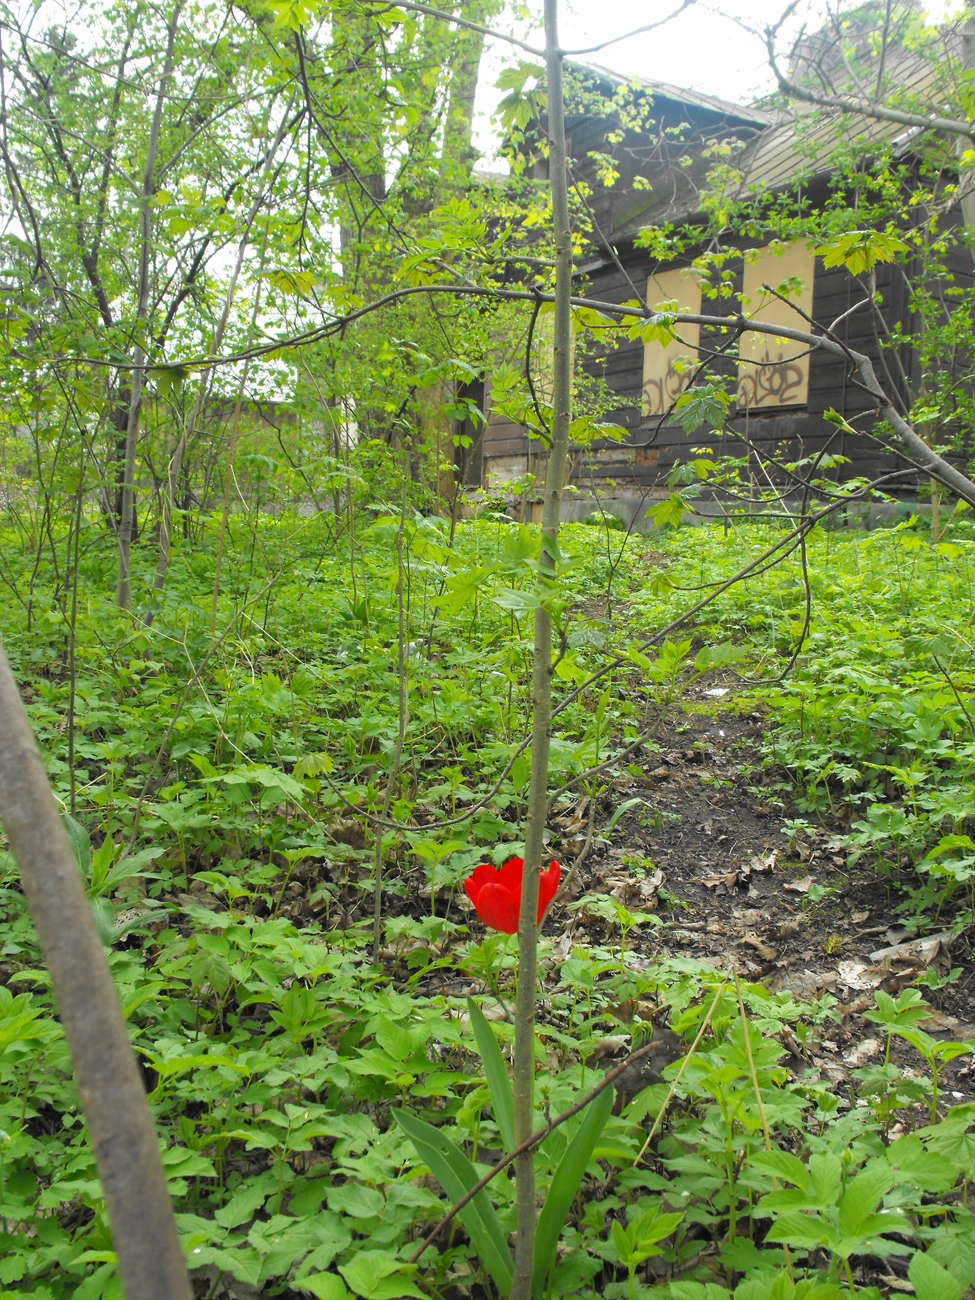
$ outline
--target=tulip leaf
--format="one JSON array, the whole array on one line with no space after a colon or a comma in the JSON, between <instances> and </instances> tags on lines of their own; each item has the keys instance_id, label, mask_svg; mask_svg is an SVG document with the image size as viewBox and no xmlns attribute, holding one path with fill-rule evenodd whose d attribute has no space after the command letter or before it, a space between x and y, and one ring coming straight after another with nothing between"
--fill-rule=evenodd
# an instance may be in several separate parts
<instances>
[{"instance_id":1,"label":"tulip leaf","mask_svg":"<svg viewBox=\"0 0 975 1300\"><path fill-rule=\"evenodd\" d=\"M642 798L636 797L626 801L617 808L606 828L605 833L614 829L616 825L625 813L634 807L644 802Z\"/></svg>"},{"instance_id":2,"label":"tulip leaf","mask_svg":"<svg viewBox=\"0 0 975 1300\"><path fill-rule=\"evenodd\" d=\"M544 1296L548 1277L554 1263L558 1244L570 1206L579 1189L599 1138L605 1126L613 1105L614 1089L607 1086L590 1104L584 1113L583 1120L564 1154L554 1175L537 1224L534 1249L532 1293L536 1300L540 1300Z\"/></svg>"},{"instance_id":3,"label":"tulip leaf","mask_svg":"<svg viewBox=\"0 0 975 1300\"><path fill-rule=\"evenodd\" d=\"M443 1131L404 1111L395 1111L395 1118L406 1133L419 1155L440 1183L452 1204L458 1201L480 1180L475 1167L469 1159ZM508 1297L512 1285L513 1263L506 1237L486 1190L482 1190L457 1214L470 1237L479 1258L503 1297Z\"/></svg>"},{"instance_id":4,"label":"tulip leaf","mask_svg":"<svg viewBox=\"0 0 975 1300\"><path fill-rule=\"evenodd\" d=\"M510 1153L514 1148L514 1130L513 1093L505 1062L494 1033L488 1021L472 998L468 997L467 1002L469 1014L487 1079L494 1115L506 1153Z\"/></svg>"}]
</instances>

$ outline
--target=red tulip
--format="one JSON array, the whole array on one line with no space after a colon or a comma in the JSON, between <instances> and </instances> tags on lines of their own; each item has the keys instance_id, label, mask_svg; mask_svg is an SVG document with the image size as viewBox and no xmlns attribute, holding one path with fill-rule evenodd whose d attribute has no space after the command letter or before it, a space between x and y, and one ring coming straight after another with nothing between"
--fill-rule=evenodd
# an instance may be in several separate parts
<instances>
[{"instance_id":1,"label":"red tulip","mask_svg":"<svg viewBox=\"0 0 975 1300\"><path fill-rule=\"evenodd\" d=\"M512 857L498 870L489 864L478 865L471 876L465 879L464 886L481 920L490 928L509 934L517 933L520 907L524 861L521 857ZM540 877L537 921L540 922L545 909L557 891L560 877L560 865L553 860L547 869L542 871Z\"/></svg>"}]
</instances>

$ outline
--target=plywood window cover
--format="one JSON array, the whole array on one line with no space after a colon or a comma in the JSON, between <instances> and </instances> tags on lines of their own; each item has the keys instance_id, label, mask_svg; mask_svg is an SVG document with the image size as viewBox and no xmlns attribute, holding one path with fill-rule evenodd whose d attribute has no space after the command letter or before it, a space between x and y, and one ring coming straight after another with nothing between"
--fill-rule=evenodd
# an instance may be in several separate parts
<instances>
[{"instance_id":1,"label":"plywood window cover","mask_svg":"<svg viewBox=\"0 0 975 1300\"><path fill-rule=\"evenodd\" d=\"M648 342L644 348L643 375L643 412L645 416L661 415L668 411L692 378L699 345L699 325L683 323L679 328L680 337L665 345L659 342ZM690 268L676 268L649 275L646 301L650 307L676 303L679 310L693 314L701 314L701 291L699 282Z\"/></svg>"},{"instance_id":2,"label":"plywood window cover","mask_svg":"<svg viewBox=\"0 0 975 1300\"><path fill-rule=\"evenodd\" d=\"M741 336L737 402L740 408L749 409L805 406L808 401L809 355L805 345L771 335L750 332ZM782 248L762 250L753 261L746 258L743 280L746 314L767 323L794 328L804 328L807 324L792 307L764 291L761 286L766 283L775 288L792 277L803 281L803 290L788 300L812 316L815 256L808 241L798 240Z\"/></svg>"}]
</instances>

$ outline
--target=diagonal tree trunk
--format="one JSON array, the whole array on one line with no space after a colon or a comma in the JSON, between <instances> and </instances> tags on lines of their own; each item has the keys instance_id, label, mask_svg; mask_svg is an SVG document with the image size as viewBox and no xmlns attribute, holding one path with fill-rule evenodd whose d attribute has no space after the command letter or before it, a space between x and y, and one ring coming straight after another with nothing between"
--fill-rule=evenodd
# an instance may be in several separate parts
<instances>
[{"instance_id":1,"label":"diagonal tree trunk","mask_svg":"<svg viewBox=\"0 0 975 1300\"><path fill-rule=\"evenodd\" d=\"M69 1049L111 1222L112 1237L127 1300L191 1300L191 1289L169 1197L155 1128L109 968L80 875L9 665L0 647L0 811L50 976Z\"/></svg>"}]
</instances>

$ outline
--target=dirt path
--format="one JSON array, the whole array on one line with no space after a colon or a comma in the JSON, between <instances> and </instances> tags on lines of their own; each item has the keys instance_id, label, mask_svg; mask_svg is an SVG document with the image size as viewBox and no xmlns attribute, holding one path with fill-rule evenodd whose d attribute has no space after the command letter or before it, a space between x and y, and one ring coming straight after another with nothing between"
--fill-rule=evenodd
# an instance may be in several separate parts
<instances>
[{"instance_id":1,"label":"dirt path","mask_svg":"<svg viewBox=\"0 0 975 1300\"><path fill-rule=\"evenodd\" d=\"M851 868L838 838L846 827L834 820L792 840L782 830L787 818L801 815L769 797L760 765L761 716L719 712L703 694L661 737L663 754L652 757L641 776L627 774L618 780L595 821L607 823L614 807L638 796L643 802L625 813L606 841L594 840L573 892L577 899L615 897L631 911L652 911L665 920L662 929L647 923L630 932L627 945L638 960L691 956L765 985L772 991L789 990L797 1001L825 1000L834 1007L835 1020L824 1019L803 1047L793 1038L785 1040L793 1073L815 1071L844 1091L852 1070L883 1061L884 1033L861 1014L874 1008L876 988L894 996L932 971L940 977L960 968L958 979L936 992L922 982L921 990L934 1013L919 1026L938 1040L975 1040L975 967L967 935L950 940L951 916L927 917L919 939L908 932L896 907L906 898L864 859ZM578 911L563 909L551 927L559 952L586 940L607 943L609 923L584 903ZM971 1054L952 1061L942 1074L945 1105L975 1099ZM921 1056L897 1039L891 1057L908 1073L928 1073Z\"/></svg>"}]
</instances>

